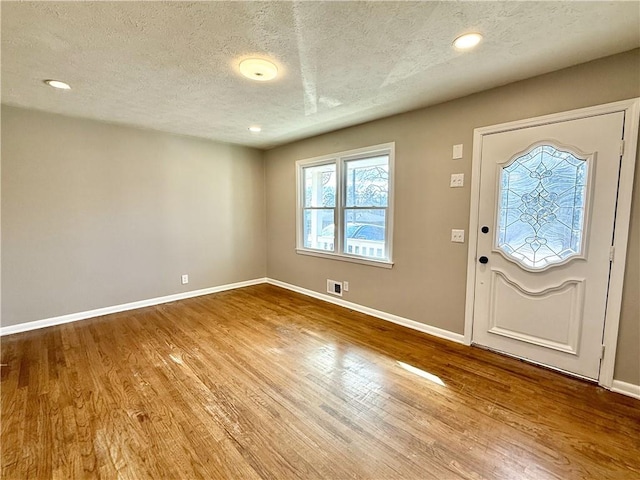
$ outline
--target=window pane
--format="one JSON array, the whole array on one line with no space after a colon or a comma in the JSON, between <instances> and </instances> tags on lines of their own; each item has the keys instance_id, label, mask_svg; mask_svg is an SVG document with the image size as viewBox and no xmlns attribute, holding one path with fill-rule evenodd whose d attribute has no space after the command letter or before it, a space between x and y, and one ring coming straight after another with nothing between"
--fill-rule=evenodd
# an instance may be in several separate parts
<instances>
[{"instance_id":1,"label":"window pane","mask_svg":"<svg viewBox=\"0 0 640 480\"><path fill-rule=\"evenodd\" d=\"M563 261L570 257L581 254L587 190L587 162L569 152L559 150L549 144L536 147L501 169L497 238L498 247L507 255L529 268L540 269Z\"/></svg>"},{"instance_id":2,"label":"window pane","mask_svg":"<svg viewBox=\"0 0 640 480\"><path fill-rule=\"evenodd\" d=\"M335 207L336 189L336 164L329 164L318 166L303 168L304 176L304 207Z\"/></svg>"},{"instance_id":3,"label":"window pane","mask_svg":"<svg viewBox=\"0 0 640 480\"><path fill-rule=\"evenodd\" d=\"M304 219L303 233L304 241L304 247L314 249L330 251L334 251L335 242L334 215L334 209L304 209Z\"/></svg>"},{"instance_id":4,"label":"window pane","mask_svg":"<svg viewBox=\"0 0 640 480\"><path fill-rule=\"evenodd\" d=\"M376 259L386 259L385 254L386 226L386 210L382 209L345 209L345 253Z\"/></svg>"},{"instance_id":5,"label":"window pane","mask_svg":"<svg viewBox=\"0 0 640 480\"><path fill-rule=\"evenodd\" d=\"M346 180L346 206L375 207L388 207L389 176L389 155L383 155L374 157L349 161L345 162L346 166L345 172Z\"/></svg>"}]
</instances>

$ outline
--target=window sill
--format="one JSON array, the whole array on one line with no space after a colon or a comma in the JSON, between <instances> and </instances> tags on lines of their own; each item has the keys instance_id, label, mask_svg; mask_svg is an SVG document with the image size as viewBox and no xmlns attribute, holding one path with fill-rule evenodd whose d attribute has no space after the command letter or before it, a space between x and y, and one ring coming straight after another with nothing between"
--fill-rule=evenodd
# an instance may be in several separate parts
<instances>
[{"instance_id":1,"label":"window sill","mask_svg":"<svg viewBox=\"0 0 640 480\"><path fill-rule=\"evenodd\" d=\"M299 254L330 259L339 261L343 261L382 268L391 269L395 263L384 260L372 260L364 258L344 255L319 251L296 248L296 253Z\"/></svg>"}]
</instances>

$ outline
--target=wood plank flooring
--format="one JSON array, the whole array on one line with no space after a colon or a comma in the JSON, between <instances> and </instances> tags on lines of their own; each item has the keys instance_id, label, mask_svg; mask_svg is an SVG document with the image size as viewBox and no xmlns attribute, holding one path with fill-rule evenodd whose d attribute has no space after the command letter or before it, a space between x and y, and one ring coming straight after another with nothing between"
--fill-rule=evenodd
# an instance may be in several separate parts
<instances>
[{"instance_id":1,"label":"wood plank flooring","mask_svg":"<svg viewBox=\"0 0 640 480\"><path fill-rule=\"evenodd\" d=\"M640 478L640 402L572 378L493 353L448 342L269 285L261 285L14 335L2 338L1 405L2 478L240 479L458 479L625 479Z\"/></svg>"}]
</instances>

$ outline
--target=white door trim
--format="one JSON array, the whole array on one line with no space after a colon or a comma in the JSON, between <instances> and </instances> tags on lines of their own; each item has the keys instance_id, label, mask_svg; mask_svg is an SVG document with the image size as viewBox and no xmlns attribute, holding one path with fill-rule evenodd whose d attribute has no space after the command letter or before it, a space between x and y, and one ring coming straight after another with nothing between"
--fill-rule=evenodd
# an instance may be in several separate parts
<instances>
[{"instance_id":1,"label":"white door trim","mask_svg":"<svg viewBox=\"0 0 640 480\"><path fill-rule=\"evenodd\" d=\"M616 213L614 246L615 259L611 267L608 300L605 317L604 343L605 353L601 365L598 384L611 389L613 379L627 250L634 174L640 118L640 97L617 102L532 118L474 129L472 164L471 195L466 294L464 340L467 345L471 345L475 294L475 283L479 212L480 174L483 135L487 135L536 126L625 111L624 138L624 150L622 158Z\"/></svg>"}]
</instances>

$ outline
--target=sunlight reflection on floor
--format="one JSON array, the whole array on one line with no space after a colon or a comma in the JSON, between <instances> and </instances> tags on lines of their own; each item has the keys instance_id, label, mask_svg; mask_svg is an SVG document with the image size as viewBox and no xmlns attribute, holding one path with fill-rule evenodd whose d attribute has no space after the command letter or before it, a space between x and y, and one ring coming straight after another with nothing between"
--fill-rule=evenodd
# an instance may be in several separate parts
<instances>
[{"instance_id":1,"label":"sunlight reflection on floor","mask_svg":"<svg viewBox=\"0 0 640 480\"><path fill-rule=\"evenodd\" d=\"M177 355L169 354L169 357L176 363L180 365L184 364L183 363L182 359L178 356Z\"/></svg>"},{"instance_id":2,"label":"sunlight reflection on floor","mask_svg":"<svg viewBox=\"0 0 640 480\"><path fill-rule=\"evenodd\" d=\"M428 372L415 367L400 361L397 361L398 365L404 369L419 376L428 380L441 386L446 386L444 382L437 376Z\"/></svg>"}]
</instances>

